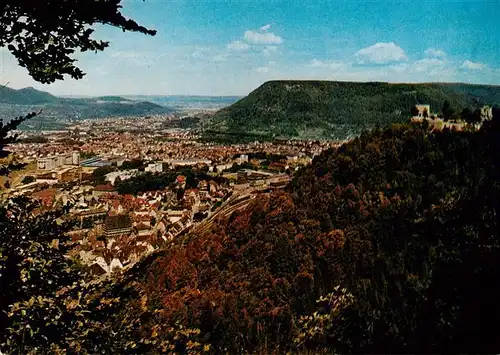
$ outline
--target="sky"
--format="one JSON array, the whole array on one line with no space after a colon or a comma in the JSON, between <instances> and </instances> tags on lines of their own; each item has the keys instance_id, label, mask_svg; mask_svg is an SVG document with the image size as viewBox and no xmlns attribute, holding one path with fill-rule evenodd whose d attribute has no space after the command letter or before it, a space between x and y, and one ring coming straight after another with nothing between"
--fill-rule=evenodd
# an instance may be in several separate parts
<instances>
[{"instance_id":1,"label":"sky","mask_svg":"<svg viewBox=\"0 0 500 355\"><path fill-rule=\"evenodd\" d=\"M110 47L99 53L77 53L78 65L88 74L79 81L69 78L51 85L42 85L32 80L5 48L0 50L0 84L15 88L31 86L58 95L245 95L268 80L285 79L409 82L463 82L489 84L500 84L500 2L496 0L456 1L424 0L418 1L292 0L286 1L266 0L122 0L123 14L158 32L154 37L124 32L115 28L99 26L95 33L95 38L110 41Z\"/></svg>"}]
</instances>

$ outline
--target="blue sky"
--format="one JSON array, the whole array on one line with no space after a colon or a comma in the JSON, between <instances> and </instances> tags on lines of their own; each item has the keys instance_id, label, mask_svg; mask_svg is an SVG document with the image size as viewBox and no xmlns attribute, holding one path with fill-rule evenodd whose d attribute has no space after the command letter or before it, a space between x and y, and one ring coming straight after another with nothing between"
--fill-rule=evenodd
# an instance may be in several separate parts
<instances>
[{"instance_id":1,"label":"blue sky","mask_svg":"<svg viewBox=\"0 0 500 355\"><path fill-rule=\"evenodd\" d=\"M147 27L158 30L157 36L152 37L101 27L96 32L97 38L111 41L111 45L105 52L78 54L79 64L88 75L82 80L77 81L70 79L50 85L36 84L5 50L0 50L0 83L16 88L31 86L60 95L150 94L245 95L267 80L278 79L309 79L404 82L454 81L477 83L500 84L500 4L496 1L357 1L351 0L335 1L303 0L299 1L221 0L123 0L123 13Z\"/></svg>"}]
</instances>

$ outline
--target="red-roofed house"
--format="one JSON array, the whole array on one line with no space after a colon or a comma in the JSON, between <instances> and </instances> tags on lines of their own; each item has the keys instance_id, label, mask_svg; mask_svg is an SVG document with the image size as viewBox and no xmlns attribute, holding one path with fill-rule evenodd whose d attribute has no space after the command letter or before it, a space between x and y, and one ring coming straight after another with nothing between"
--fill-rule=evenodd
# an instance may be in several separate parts
<instances>
[{"instance_id":1,"label":"red-roofed house","mask_svg":"<svg viewBox=\"0 0 500 355\"><path fill-rule=\"evenodd\" d=\"M140 223L135 227L137 231L137 235L140 236L146 235L151 233L151 226L144 223Z\"/></svg>"},{"instance_id":2,"label":"red-roofed house","mask_svg":"<svg viewBox=\"0 0 500 355\"><path fill-rule=\"evenodd\" d=\"M33 198L39 201L44 205L48 207L52 206L52 205L55 200L58 190L54 188L50 188L48 189L43 190L33 193L32 196Z\"/></svg>"},{"instance_id":3,"label":"red-roofed house","mask_svg":"<svg viewBox=\"0 0 500 355\"><path fill-rule=\"evenodd\" d=\"M107 185L97 185L92 192L93 196L97 196L95 197L101 196L108 193L115 193L116 191L114 187L110 184L105 184Z\"/></svg>"}]
</instances>

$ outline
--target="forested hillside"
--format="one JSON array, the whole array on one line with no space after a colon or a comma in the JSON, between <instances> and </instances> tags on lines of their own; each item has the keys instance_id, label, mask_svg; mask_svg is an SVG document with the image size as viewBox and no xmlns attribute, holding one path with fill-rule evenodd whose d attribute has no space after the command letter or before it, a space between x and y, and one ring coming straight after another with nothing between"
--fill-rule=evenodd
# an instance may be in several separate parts
<instances>
[{"instance_id":1,"label":"forested hillside","mask_svg":"<svg viewBox=\"0 0 500 355\"><path fill-rule=\"evenodd\" d=\"M211 231L202 235L189 235L143 260L123 276L100 285L67 287L54 298L40 298L18 304L12 309L8 353L16 353L12 344L22 344L25 351L68 349L78 353L189 353L298 352L385 353L498 352L500 344L494 325L500 321L499 290L496 284L500 276L499 209L500 205L499 162L499 128L493 122L478 132L457 132L446 130L432 133L422 127L401 125L365 133L337 150L330 150L315 158L312 165L301 171L286 190L257 198L250 207L214 224ZM27 323L33 333L25 333Z\"/></svg>"},{"instance_id":2,"label":"forested hillside","mask_svg":"<svg viewBox=\"0 0 500 355\"><path fill-rule=\"evenodd\" d=\"M39 91L31 87L16 90L5 86L0 86L0 103L8 104L27 105L34 105L46 103L50 103L58 101L58 98L54 96L47 92Z\"/></svg>"},{"instance_id":3,"label":"forested hillside","mask_svg":"<svg viewBox=\"0 0 500 355\"><path fill-rule=\"evenodd\" d=\"M264 84L236 103L218 112L204 127L206 137L232 137L240 135L243 137L251 135L253 139L270 139L274 137L327 138L344 139L349 136L353 136L365 129L389 124L406 122L413 106L417 104L430 104L432 112L440 113L446 99L458 114L464 107L479 107L485 104L494 105L500 104L500 87L483 85L434 83L424 84L393 84L377 82L367 83L323 81L271 81Z\"/></svg>"}]
</instances>

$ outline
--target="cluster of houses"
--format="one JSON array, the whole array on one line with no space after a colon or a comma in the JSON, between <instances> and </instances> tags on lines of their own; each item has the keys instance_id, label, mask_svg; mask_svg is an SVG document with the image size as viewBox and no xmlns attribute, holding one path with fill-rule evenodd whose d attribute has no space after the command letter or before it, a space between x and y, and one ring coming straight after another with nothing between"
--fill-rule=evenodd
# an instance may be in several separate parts
<instances>
[{"instance_id":1,"label":"cluster of houses","mask_svg":"<svg viewBox=\"0 0 500 355\"><path fill-rule=\"evenodd\" d=\"M218 182L211 179L199 181L197 188L186 189L186 177L178 174L174 187L158 191L143 192L137 195L119 194L110 182L96 186L77 184L70 188L61 188L56 185L31 192L31 196L41 203L42 208L48 209L66 207L68 211L64 218L72 220L75 227L69 232L73 246L70 255L79 258L83 264L87 266L92 277L111 273L115 270L130 266L146 254L157 249L189 230L197 224L215 213L217 207L235 192L259 191L271 188L281 188L289 182L291 177L287 174L245 169L234 173L222 175L227 178ZM178 191L185 191L181 196Z\"/></svg>"},{"instance_id":2,"label":"cluster of houses","mask_svg":"<svg viewBox=\"0 0 500 355\"><path fill-rule=\"evenodd\" d=\"M69 233L72 244L70 255L79 259L86 266L92 276L98 276L131 266L146 254L151 252L186 232L216 212L217 208L235 192L261 191L271 188L281 188L289 182L291 177L283 171L307 164L311 159L307 156L291 156L279 161L275 161L265 166L265 170L243 169L233 173L229 171L235 163L240 165L245 163L257 169L265 159L251 159L245 154L238 155L225 164L212 164L210 160L196 159L169 159L165 161L150 162L143 171L132 169L113 171L105 175L104 183L95 185L93 172L97 168L110 165L111 160L96 157L81 161L78 151L67 153L59 153L37 158L37 169L30 173L35 181L15 186L1 192L6 197L21 195L28 195L40 202L40 211L56 208L66 208L67 213L64 218L75 222L73 229ZM179 173L175 181L175 187L162 190L140 193L136 196L119 194L115 187L118 181L123 181L147 172L162 173L176 166L194 166L208 170L209 175L220 176L224 179L212 178L200 181L196 189L186 189L186 177ZM116 167L120 166L123 161L116 161ZM184 190L182 197L177 193Z\"/></svg>"},{"instance_id":3,"label":"cluster of houses","mask_svg":"<svg viewBox=\"0 0 500 355\"><path fill-rule=\"evenodd\" d=\"M110 273L114 270L133 265L139 258L169 242L195 224L199 215L208 216L216 204L229 196L232 190L229 186L212 180L199 182L198 188L185 190L181 198L175 190L168 189L141 193L136 196L118 194L110 183L95 186L87 185L77 185L70 189L51 187L32 192L31 197L41 202L41 210L67 206L68 212L64 218L75 221L74 226L69 233L73 246L70 255L79 258L84 265L88 266L91 274L95 276ZM177 181L178 187L185 187L185 176L179 175Z\"/></svg>"},{"instance_id":4,"label":"cluster of houses","mask_svg":"<svg viewBox=\"0 0 500 355\"><path fill-rule=\"evenodd\" d=\"M209 213L212 207L218 202L224 199L230 192L229 188L212 181L202 181L197 189L186 190L181 201L175 192L170 190L155 191L142 193L137 196L117 194L111 185L97 186L92 195L81 196L69 212L79 222L74 230L70 232L72 240L75 244L72 253L80 257L83 263L90 267L91 275L98 275L112 272L114 269L132 265L146 253L153 251L176 237L191 227L195 220L195 215L201 213Z\"/></svg>"}]
</instances>

